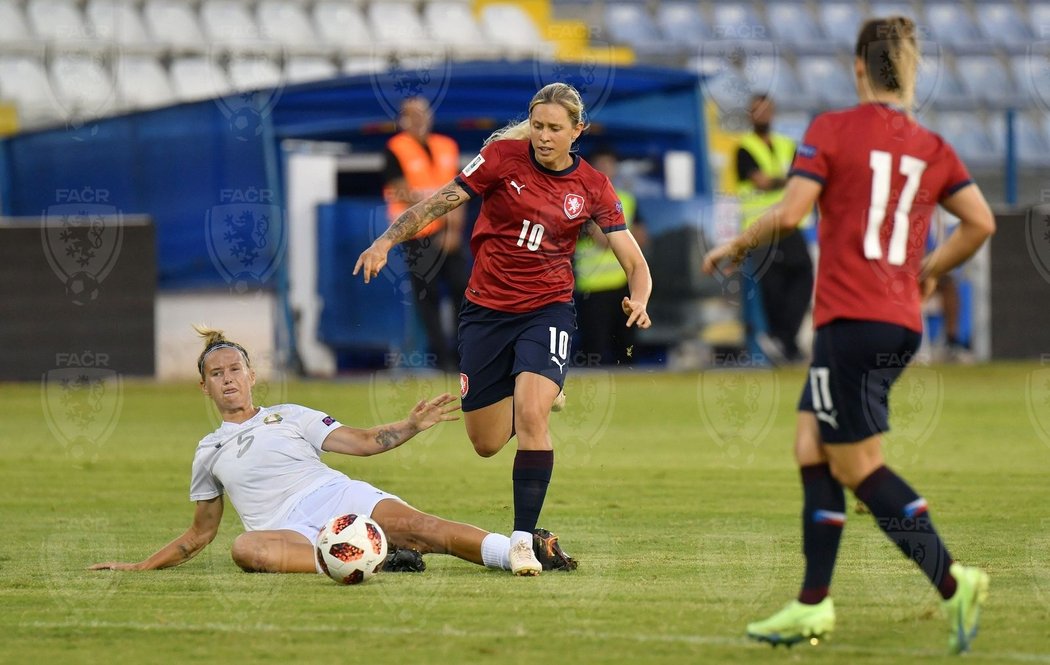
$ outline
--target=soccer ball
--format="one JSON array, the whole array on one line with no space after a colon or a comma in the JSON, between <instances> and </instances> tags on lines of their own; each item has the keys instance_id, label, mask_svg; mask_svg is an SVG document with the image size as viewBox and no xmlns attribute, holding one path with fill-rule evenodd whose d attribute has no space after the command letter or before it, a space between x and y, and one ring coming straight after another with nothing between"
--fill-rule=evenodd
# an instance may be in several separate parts
<instances>
[{"instance_id":1,"label":"soccer ball","mask_svg":"<svg viewBox=\"0 0 1050 665\"><path fill-rule=\"evenodd\" d=\"M318 535L315 548L317 560L320 567L326 574L338 583L349 585L362 583L380 571L385 561L388 550L387 537L376 522L366 517L353 514L348 514L333 518L321 529Z\"/></svg>"}]
</instances>

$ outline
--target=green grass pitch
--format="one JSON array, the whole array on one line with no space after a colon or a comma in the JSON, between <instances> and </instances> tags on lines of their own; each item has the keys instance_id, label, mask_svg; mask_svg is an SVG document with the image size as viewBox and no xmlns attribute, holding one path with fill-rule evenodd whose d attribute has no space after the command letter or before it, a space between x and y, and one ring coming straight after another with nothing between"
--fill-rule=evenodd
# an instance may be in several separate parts
<instances>
[{"instance_id":1,"label":"green grass pitch","mask_svg":"<svg viewBox=\"0 0 1050 665\"><path fill-rule=\"evenodd\" d=\"M850 513L833 588L839 628L829 642L775 650L745 640L744 624L774 611L795 594L801 575L799 529L800 490L791 455L794 410L803 372L758 370L675 375L641 371L575 373L567 385L569 409L552 417L557 463L541 524L561 535L565 548L582 562L578 571L522 580L445 557L429 556L426 574L386 574L360 587L341 587L320 576L242 574L229 558L229 545L242 528L229 504L218 539L197 558L179 568L145 573L90 573L83 568L101 560L140 560L184 530L192 519L187 484L196 440L215 426L215 414L192 382L173 386L107 377L96 394L76 396L56 380L0 387L0 525L0 662L162 662L617 663L892 663L946 660L946 631L933 590L863 514ZM887 460L929 500L933 518L957 560L986 567L992 578L991 595L970 661L1004 663L1050 662L1050 367L1016 364L968 368L930 366L910 369L894 391ZM475 456L458 421L425 433L396 451L366 460L327 455L328 464L397 494L425 511L507 533L511 523L510 449L487 461ZM256 403L298 402L327 411L345 423L363 425L399 418L418 397L458 387L453 377L377 377L345 382L261 381Z\"/></svg>"}]
</instances>

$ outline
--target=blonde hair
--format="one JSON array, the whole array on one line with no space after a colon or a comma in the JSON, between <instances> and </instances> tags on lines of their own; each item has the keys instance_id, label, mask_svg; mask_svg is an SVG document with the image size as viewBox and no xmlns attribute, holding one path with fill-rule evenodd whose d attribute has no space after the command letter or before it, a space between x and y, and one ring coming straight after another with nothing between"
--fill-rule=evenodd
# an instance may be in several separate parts
<instances>
[{"instance_id":1,"label":"blonde hair","mask_svg":"<svg viewBox=\"0 0 1050 665\"><path fill-rule=\"evenodd\" d=\"M869 19L863 24L858 34L855 55L865 63L866 78L873 91L888 91L896 93L906 110L913 106L920 55L917 39L917 30L914 21L902 15Z\"/></svg>"},{"instance_id":2,"label":"blonde hair","mask_svg":"<svg viewBox=\"0 0 1050 665\"><path fill-rule=\"evenodd\" d=\"M252 366L248 355L243 346L226 338L223 331L209 328L204 324L199 325L193 325L193 328L204 341L204 348L198 358L198 369L203 380L204 377L204 363L207 356L213 351L220 348L232 348L238 350L242 355L248 368Z\"/></svg>"},{"instance_id":3,"label":"blonde hair","mask_svg":"<svg viewBox=\"0 0 1050 665\"><path fill-rule=\"evenodd\" d=\"M586 121L584 104L578 91L571 85L561 82L557 82L546 85L536 93L530 102L528 112L530 117L533 110L537 105L547 103L556 103L565 108L574 127L583 121L585 130L590 126ZM518 140L530 138L530 119L518 122L513 122L504 127L497 130L485 140L484 145L501 140Z\"/></svg>"}]
</instances>

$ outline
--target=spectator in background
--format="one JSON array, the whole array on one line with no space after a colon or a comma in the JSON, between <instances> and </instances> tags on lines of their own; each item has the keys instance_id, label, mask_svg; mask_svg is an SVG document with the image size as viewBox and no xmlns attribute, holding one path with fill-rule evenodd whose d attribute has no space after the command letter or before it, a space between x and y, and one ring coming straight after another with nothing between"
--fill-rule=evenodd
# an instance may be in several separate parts
<instances>
[{"instance_id":1,"label":"spectator in background","mask_svg":"<svg viewBox=\"0 0 1050 665\"><path fill-rule=\"evenodd\" d=\"M602 365L625 364L630 362L634 340L634 329L625 326L621 302L629 293L627 277L604 235L584 232L578 241L574 258L576 293L575 298L580 349L574 356L587 365L597 362ZM643 222L637 213L635 196L618 182L618 157L611 148L600 148L593 153L589 161L600 172L608 177L622 206L627 225L641 248L645 248L646 238Z\"/></svg>"},{"instance_id":2,"label":"spectator in background","mask_svg":"<svg viewBox=\"0 0 1050 665\"><path fill-rule=\"evenodd\" d=\"M436 357L437 367L448 372L458 372L458 356L454 330L446 331L441 315L442 287L446 290L453 309L453 323L458 316L468 278L467 261L462 248L463 210L457 209L429 224L404 244L404 251L419 312L427 337L429 349ZM433 115L428 102L419 96L403 100L398 121L401 131L387 142L384 176L384 194L391 223L411 206L435 193L459 172L459 152L457 144L449 137L432 133Z\"/></svg>"},{"instance_id":3,"label":"spectator in background","mask_svg":"<svg viewBox=\"0 0 1050 665\"><path fill-rule=\"evenodd\" d=\"M774 238L767 247L757 249L753 267L759 273L754 275L759 284L768 333L756 336L761 349L773 362L795 362L803 356L795 340L809 306L813 285L813 267L805 239L801 233L794 232ZM795 142L788 137L771 130L775 110L774 101L764 94L756 94L751 101L750 112L752 130L741 138L737 155L737 194L740 200L743 231L751 226L763 212L783 198L787 174L795 154Z\"/></svg>"}]
</instances>

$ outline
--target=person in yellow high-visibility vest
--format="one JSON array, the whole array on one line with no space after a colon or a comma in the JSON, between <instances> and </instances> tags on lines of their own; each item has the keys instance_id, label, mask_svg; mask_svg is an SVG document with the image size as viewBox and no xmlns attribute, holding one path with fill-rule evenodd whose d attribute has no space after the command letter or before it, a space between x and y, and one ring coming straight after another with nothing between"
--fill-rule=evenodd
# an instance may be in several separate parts
<instances>
[{"instance_id":1,"label":"person in yellow high-visibility vest","mask_svg":"<svg viewBox=\"0 0 1050 665\"><path fill-rule=\"evenodd\" d=\"M574 257L575 299L579 337L578 351L574 354L574 364L586 366L624 364L631 362L634 342L634 329L624 327L621 301L629 292L627 278L617 259L602 234L588 234L585 230L578 241ZM643 224L637 213L637 203L633 194L617 183L618 157L612 149L602 147L594 151L588 158L589 163L611 180L621 204L627 225L640 247L644 247L646 238Z\"/></svg>"},{"instance_id":2,"label":"person in yellow high-visibility vest","mask_svg":"<svg viewBox=\"0 0 1050 665\"><path fill-rule=\"evenodd\" d=\"M766 334L757 336L761 350L775 362L793 362L801 359L802 353L797 345L796 338L809 306L814 282L812 261L803 234L797 232L777 238L770 246L756 249L752 254L751 269L759 287L768 330ZM740 200L742 231L754 223L762 213L782 198L787 175L794 157L795 145L794 140L771 130L775 108L773 100L760 93L752 98L750 112L753 130L741 138L737 155L737 195Z\"/></svg>"}]
</instances>

